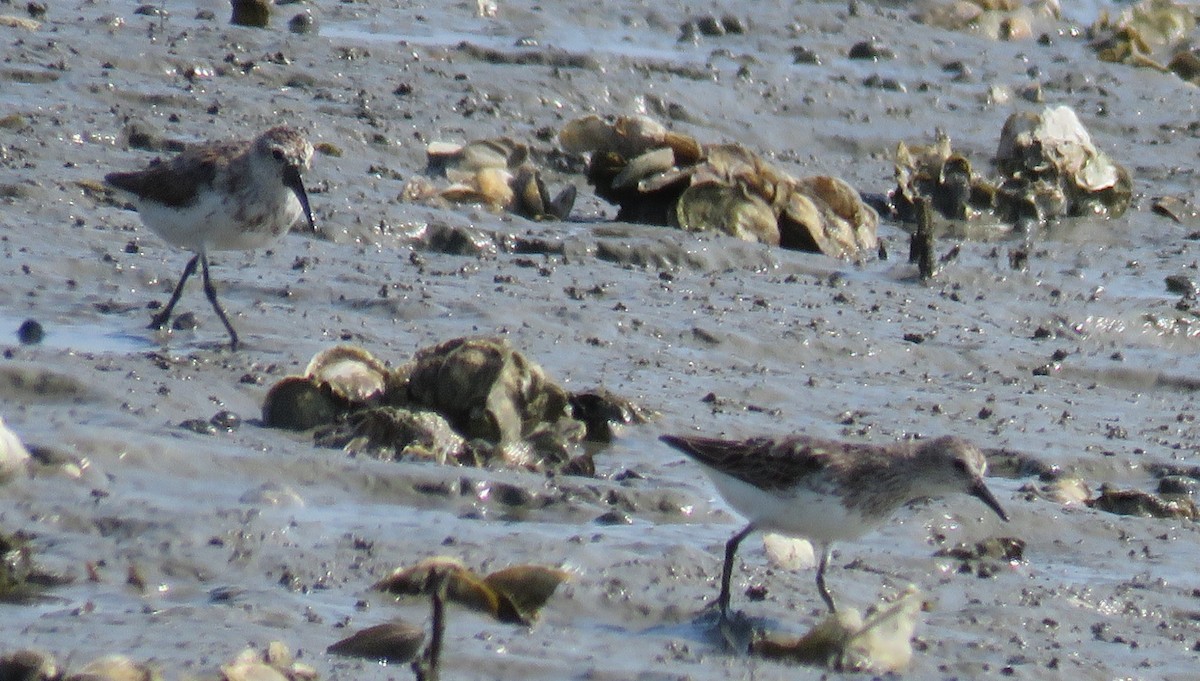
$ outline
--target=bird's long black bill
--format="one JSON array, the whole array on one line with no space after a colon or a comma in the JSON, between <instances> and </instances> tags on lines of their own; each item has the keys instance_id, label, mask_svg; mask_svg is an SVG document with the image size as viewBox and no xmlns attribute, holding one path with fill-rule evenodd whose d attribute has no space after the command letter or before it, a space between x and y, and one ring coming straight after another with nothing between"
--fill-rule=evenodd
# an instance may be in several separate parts
<instances>
[{"instance_id":1,"label":"bird's long black bill","mask_svg":"<svg viewBox=\"0 0 1200 681\"><path fill-rule=\"evenodd\" d=\"M995 512L999 517L1005 521L1009 521L1009 516L989 489L981 479L970 489L970 494L979 499Z\"/></svg>"},{"instance_id":2,"label":"bird's long black bill","mask_svg":"<svg viewBox=\"0 0 1200 681\"><path fill-rule=\"evenodd\" d=\"M294 166L290 166L284 167L283 176L284 184L295 192L302 206L306 218L309 224L311 230L315 230L315 223L306 192L298 169Z\"/></svg>"}]
</instances>

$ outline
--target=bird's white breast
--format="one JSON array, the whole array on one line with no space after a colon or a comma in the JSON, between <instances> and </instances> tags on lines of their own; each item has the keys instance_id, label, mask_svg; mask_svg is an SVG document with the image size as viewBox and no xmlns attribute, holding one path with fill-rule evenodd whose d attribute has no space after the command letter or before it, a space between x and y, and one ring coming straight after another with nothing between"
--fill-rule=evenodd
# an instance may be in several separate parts
<instances>
[{"instance_id":1,"label":"bird's white breast","mask_svg":"<svg viewBox=\"0 0 1200 681\"><path fill-rule=\"evenodd\" d=\"M196 252L207 252L219 250L246 250L265 246L287 231L301 217L302 207L294 192L279 181L272 185L256 183L241 188L237 193L231 194L211 188L200 192L196 201L187 207L175 208L147 200L137 200L136 204L144 223L159 236L172 245Z\"/></svg>"},{"instance_id":2,"label":"bird's white breast","mask_svg":"<svg viewBox=\"0 0 1200 681\"><path fill-rule=\"evenodd\" d=\"M825 542L858 538L875 527L875 523L866 522L862 515L846 508L840 496L811 487L803 486L782 490L763 490L734 477L705 467L725 501L760 530L773 531L790 536Z\"/></svg>"}]
</instances>

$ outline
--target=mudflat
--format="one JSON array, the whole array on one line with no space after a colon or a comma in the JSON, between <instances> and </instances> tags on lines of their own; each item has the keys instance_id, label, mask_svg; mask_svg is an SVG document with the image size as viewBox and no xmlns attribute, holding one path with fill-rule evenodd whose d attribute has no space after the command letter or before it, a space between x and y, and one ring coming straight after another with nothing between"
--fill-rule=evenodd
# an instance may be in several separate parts
<instances>
[{"instance_id":1,"label":"mudflat","mask_svg":"<svg viewBox=\"0 0 1200 681\"><path fill-rule=\"evenodd\" d=\"M277 5L268 29L230 27L225 4L48 3L44 16L0 26L0 416L26 444L58 462L0 486L0 531L26 535L39 567L66 579L31 601L0 605L0 654L28 647L49 651L70 670L109 652L155 662L168 678L211 674L244 647L282 640L325 678L409 678L408 669L324 654L348 633L398 617L420 625L429 605L368 590L394 568L446 554L481 572L527 562L571 571L532 627L499 623L463 609L449 612L443 678L817 678L827 671L729 654L709 628L724 542L740 524L699 468L656 440L664 432L733 437L794 432L877 444L954 433L989 451L1041 462L988 480L1012 522L963 497L918 504L872 535L837 546L827 578L846 606L865 608L916 583L929 603L917 628L912 678L1192 678L1200 639L1195 521L1129 516L1059 501L1053 479L1153 493L1166 473L1186 491L1200 442L1195 403L1200 326L1195 299L1200 222L1186 210L1177 222L1150 209L1157 196L1195 202L1195 88L1170 74L1097 61L1075 17L1046 22L1030 40L1003 42L914 22L909 4L748 2L724 7L745 30L680 38L698 10L640 0L606 3L530 3L424 5L373 1ZM510 136L552 160L556 130L581 114L652 116L702 142L740 142L795 175L832 174L873 195L891 189L896 142L930 143L939 128L985 172L1007 116L1061 104L1073 107L1099 147L1133 173L1134 206L1120 219L1070 218L1026 232L995 227L939 237L940 272L924 283L907 259L908 231L885 216L878 231L890 257L857 263L666 228L617 222L570 160L541 165L551 190L573 182L580 195L568 220L534 221L477 207L407 202L403 188L424 169L427 143ZM502 335L569 389L602 386L660 414L597 452L595 478L359 458L256 423L267 388L328 346L349 341L396 365L420 348L466 335ZM189 255L162 242L97 184L107 171L137 169L183 142L250 137L281 122L303 129L319 151L305 181L317 223L259 251L214 254L213 275L243 345L235 354L198 287L187 289L176 313L192 311L197 326L159 334L145 328ZM754 537L743 544L733 578L734 604L770 629L803 633L823 610L809 571L775 567ZM1025 541L1024 559L982 570L936 551L1000 536ZM872 38L895 58L849 59L851 46ZM41 344L19 345L15 331L28 318L45 329ZM289 32L289 19L307 12L315 22L309 33ZM554 245L532 253L510 247L516 241ZM444 233L470 236L447 249ZM131 148L130 130L151 134Z\"/></svg>"}]
</instances>

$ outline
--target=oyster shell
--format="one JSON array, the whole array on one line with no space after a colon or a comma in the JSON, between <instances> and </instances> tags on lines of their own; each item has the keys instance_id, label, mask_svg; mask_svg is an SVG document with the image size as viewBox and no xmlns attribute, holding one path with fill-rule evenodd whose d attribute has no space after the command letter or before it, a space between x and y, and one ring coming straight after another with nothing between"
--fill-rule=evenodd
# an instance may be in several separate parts
<instances>
[{"instance_id":1,"label":"oyster shell","mask_svg":"<svg viewBox=\"0 0 1200 681\"><path fill-rule=\"evenodd\" d=\"M393 621L365 628L329 646L326 651L329 654L370 659L391 663L404 663L413 660L420 651L425 639L424 631L420 628L401 621Z\"/></svg>"},{"instance_id":2,"label":"oyster shell","mask_svg":"<svg viewBox=\"0 0 1200 681\"><path fill-rule=\"evenodd\" d=\"M397 568L392 574L376 583L371 588L397 595L431 595L442 579L446 579L446 599L487 614L504 623L532 624L541 609L560 584L569 577L569 573L560 569L534 565L521 565L508 567L481 578L457 559L445 556L438 556L423 560L407 568Z\"/></svg>"},{"instance_id":3,"label":"oyster shell","mask_svg":"<svg viewBox=\"0 0 1200 681\"><path fill-rule=\"evenodd\" d=\"M418 352L407 383L409 400L416 404L442 413L458 431L468 438L480 438L496 443L515 442L547 424L555 424L569 417L568 394L547 379L542 369L514 350L506 340L497 338L458 338Z\"/></svg>"},{"instance_id":4,"label":"oyster shell","mask_svg":"<svg viewBox=\"0 0 1200 681\"><path fill-rule=\"evenodd\" d=\"M1010 116L1002 130L996 156L997 165L1005 179L998 197L1014 204L1007 213L1021 215L1024 206L1031 203L1042 208L1043 216L1098 214L1115 217L1123 214L1132 200L1132 183L1128 170L1114 162L1094 145L1088 132L1070 107L1059 106L1046 108L1041 114L1018 112ZM999 207L1005 211L1003 201Z\"/></svg>"},{"instance_id":5,"label":"oyster shell","mask_svg":"<svg viewBox=\"0 0 1200 681\"><path fill-rule=\"evenodd\" d=\"M777 217L771 207L759 197L748 192L745 184L729 185L714 182L691 185L680 197L676 207L676 221L682 230L696 232L715 230L743 240L774 245L780 245L780 234Z\"/></svg>"},{"instance_id":6,"label":"oyster shell","mask_svg":"<svg viewBox=\"0 0 1200 681\"><path fill-rule=\"evenodd\" d=\"M830 177L797 180L739 144L700 145L695 139L669 130L645 116L618 117L610 124L592 114L567 123L558 136L563 148L575 153L592 153L586 176L600 198L620 206L617 220L675 226L690 232L718 231L740 239L823 253L837 257L858 257L875 248L878 216L847 183Z\"/></svg>"},{"instance_id":7,"label":"oyster shell","mask_svg":"<svg viewBox=\"0 0 1200 681\"><path fill-rule=\"evenodd\" d=\"M510 211L531 219L564 219L569 213L575 199L575 189L570 185L551 199L538 170L531 161L528 146L506 137L470 141L463 145L441 142L431 143L427 148L426 174L433 177L444 176L452 183L440 190L427 178L412 178L406 184L403 195L409 201L437 199L451 203L481 204L495 210Z\"/></svg>"},{"instance_id":8,"label":"oyster shell","mask_svg":"<svg viewBox=\"0 0 1200 681\"><path fill-rule=\"evenodd\" d=\"M384 364L364 349L349 345L338 345L318 352L306 367L305 376L318 385L327 387L332 395L353 405L365 405L377 401L389 387L390 371Z\"/></svg>"}]
</instances>

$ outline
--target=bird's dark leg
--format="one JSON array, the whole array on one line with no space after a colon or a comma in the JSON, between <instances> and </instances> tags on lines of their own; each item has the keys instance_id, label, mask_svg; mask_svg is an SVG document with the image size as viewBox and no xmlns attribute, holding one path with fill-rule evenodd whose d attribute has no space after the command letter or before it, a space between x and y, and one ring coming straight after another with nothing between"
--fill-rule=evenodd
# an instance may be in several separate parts
<instances>
[{"instance_id":1,"label":"bird's dark leg","mask_svg":"<svg viewBox=\"0 0 1200 681\"><path fill-rule=\"evenodd\" d=\"M194 272L201 257L198 253L187 264L165 308L161 311L153 316L151 323L147 328L154 329L160 329L168 322L174 307L181 296L186 281Z\"/></svg>"},{"instance_id":2,"label":"bird's dark leg","mask_svg":"<svg viewBox=\"0 0 1200 681\"><path fill-rule=\"evenodd\" d=\"M727 619L730 600L730 583L735 554L741 541L755 529L754 525L751 523L732 537L727 543L724 561L720 593L718 601L720 615L723 620Z\"/></svg>"},{"instance_id":3,"label":"bird's dark leg","mask_svg":"<svg viewBox=\"0 0 1200 681\"><path fill-rule=\"evenodd\" d=\"M836 613L837 611L834 601L825 583L825 571L828 563L831 557L832 544L825 543L820 548L822 552L818 565L816 580L819 592L821 596L827 605L831 613Z\"/></svg>"},{"instance_id":4,"label":"bird's dark leg","mask_svg":"<svg viewBox=\"0 0 1200 681\"><path fill-rule=\"evenodd\" d=\"M236 351L239 343L237 334L219 303L217 297L215 289L212 285L209 274L209 268L206 255L200 254L200 259L202 270L204 290L207 297L222 322L230 335L231 339L230 347L232 351Z\"/></svg>"}]
</instances>

